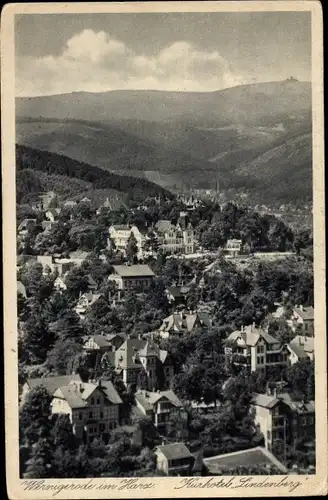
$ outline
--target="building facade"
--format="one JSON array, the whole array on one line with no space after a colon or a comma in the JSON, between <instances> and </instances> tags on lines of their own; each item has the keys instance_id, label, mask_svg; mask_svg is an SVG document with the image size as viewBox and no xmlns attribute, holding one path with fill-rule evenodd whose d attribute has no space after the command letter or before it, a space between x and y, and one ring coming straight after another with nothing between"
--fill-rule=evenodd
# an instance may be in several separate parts
<instances>
[{"instance_id":1,"label":"building facade","mask_svg":"<svg viewBox=\"0 0 328 500\"><path fill-rule=\"evenodd\" d=\"M117 286L118 291L140 290L144 290L149 288L155 277L155 275L148 265L143 265L140 264L136 265L114 265L113 267L114 271L113 274L109 275L108 280L114 282Z\"/></svg>"},{"instance_id":2,"label":"building facade","mask_svg":"<svg viewBox=\"0 0 328 500\"><path fill-rule=\"evenodd\" d=\"M109 235L108 246L111 247L111 241L114 243L115 249L119 251L124 255L126 255L126 251L130 237L131 237L132 233L137 243L138 251L137 255L138 259L142 259L144 254L143 250L145 239L143 235L135 225L131 226L127 225L111 225L108 231Z\"/></svg>"},{"instance_id":3,"label":"building facade","mask_svg":"<svg viewBox=\"0 0 328 500\"><path fill-rule=\"evenodd\" d=\"M155 230L158 236L159 249L164 253L169 254L190 254L194 253L195 245L195 235L194 230L190 223L187 222L187 214L184 212L180 212L180 217L176 225L172 224L171 221L163 220L158 221L155 227Z\"/></svg>"},{"instance_id":4,"label":"building facade","mask_svg":"<svg viewBox=\"0 0 328 500\"><path fill-rule=\"evenodd\" d=\"M135 393L136 405L143 414L151 418L154 425L160 434L166 435L168 430L168 423L172 415L179 415L185 422L185 430L187 426L187 414L181 402L172 390L152 392L144 390L140 390Z\"/></svg>"},{"instance_id":5,"label":"building facade","mask_svg":"<svg viewBox=\"0 0 328 500\"><path fill-rule=\"evenodd\" d=\"M96 438L100 438L107 442L112 430L116 428L120 425L120 406L123 404L121 399L113 385L110 381L100 381L96 383L81 383L73 382L68 385L60 387L54 393L51 407L53 414L63 413L68 415L72 424L74 435L80 440L87 443Z\"/></svg>"},{"instance_id":6,"label":"building facade","mask_svg":"<svg viewBox=\"0 0 328 500\"><path fill-rule=\"evenodd\" d=\"M252 372L259 370L265 371L269 367L279 366L284 367L288 365L289 359L289 352L287 346L281 343L266 331L257 327L253 324L245 327L241 327L241 329L231 333L225 341L225 353L227 361L246 367Z\"/></svg>"}]
</instances>

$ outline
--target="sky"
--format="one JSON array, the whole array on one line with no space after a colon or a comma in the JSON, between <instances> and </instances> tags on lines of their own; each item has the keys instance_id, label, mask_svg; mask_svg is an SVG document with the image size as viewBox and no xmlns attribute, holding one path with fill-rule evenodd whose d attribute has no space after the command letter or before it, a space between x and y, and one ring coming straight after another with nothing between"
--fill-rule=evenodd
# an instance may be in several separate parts
<instances>
[{"instance_id":1,"label":"sky","mask_svg":"<svg viewBox=\"0 0 328 500\"><path fill-rule=\"evenodd\" d=\"M15 21L15 47L16 63L15 76L17 96L31 96L57 94L78 91L99 92L118 89L148 89L178 91L211 91L247 83L282 80L292 76L303 81L311 81L311 20L309 12L219 13L81 14L33 14L17 15Z\"/></svg>"}]
</instances>

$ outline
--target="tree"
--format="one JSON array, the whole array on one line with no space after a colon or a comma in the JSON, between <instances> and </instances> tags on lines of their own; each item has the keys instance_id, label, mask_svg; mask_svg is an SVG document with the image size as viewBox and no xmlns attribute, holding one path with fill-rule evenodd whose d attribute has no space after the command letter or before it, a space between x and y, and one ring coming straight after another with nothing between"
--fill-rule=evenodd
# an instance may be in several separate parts
<instances>
[{"instance_id":1,"label":"tree","mask_svg":"<svg viewBox=\"0 0 328 500\"><path fill-rule=\"evenodd\" d=\"M81 342L84 331L80 321L79 317L75 311L70 309L65 309L60 312L56 320L49 325L49 330L54 334L57 339L66 340L74 340L77 342Z\"/></svg>"},{"instance_id":2,"label":"tree","mask_svg":"<svg viewBox=\"0 0 328 500\"><path fill-rule=\"evenodd\" d=\"M82 354L83 350L81 343L75 339L65 338L59 338L56 342L53 348L48 352L46 361L47 367L51 370L53 374L60 375L65 375L70 373L71 368L73 361L79 353Z\"/></svg>"},{"instance_id":3,"label":"tree","mask_svg":"<svg viewBox=\"0 0 328 500\"><path fill-rule=\"evenodd\" d=\"M31 457L28 462L24 478L28 479L32 479L49 478L54 477L53 464L52 465L53 452L53 448L49 442L46 438L40 438L35 444L32 449Z\"/></svg>"},{"instance_id":4,"label":"tree","mask_svg":"<svg viewBox=\"0 0 328 500\"><path fill-rule=\"evenodd\" d=\"M138 248L137 241L132 231L131 233L127 244L126 251L126 255L129 262L133 264L137 263L138 257L137 259L138 253Z\"/></svg>"},{"instance_id":5,"label":"tree","mask_svg":"<svg viewBox=\"0 0 328 500\"><path fill-rule=\"evenodd\" d=\"M29 445L36 443L39 438L49 435L50 430L51 398L46 388L42 385L34 388L28 393L27 398L20 410L19 418L21 442L25 442Z\"/></svg>"},{"instance_id":6,"label":"tree","mask_svg":"<svg viewBox=\"0 0 328 500\"><path fill-rule=\"evenodd\" d=\"M51 434L53 442L55 447L61 447L65 450L73 451L76 447L76 440L72 429L72 425L70 421L69 415L65 414L54 414L52 420L52 425Z\"/></svg>"},{"instance_id":7,"label":"tree","mask_svg":"<svg viewBox=\"0 0 328 500\"><path fill-rule=\"evenodd\" d=\"M67 287L67 293L68 297L72 300L76 300L79 296L79 295L84 293L88 291L89 285L88 279L83 270L83 269L75 267L66 274L65 283Z\"/></svg>"}]
</instances>

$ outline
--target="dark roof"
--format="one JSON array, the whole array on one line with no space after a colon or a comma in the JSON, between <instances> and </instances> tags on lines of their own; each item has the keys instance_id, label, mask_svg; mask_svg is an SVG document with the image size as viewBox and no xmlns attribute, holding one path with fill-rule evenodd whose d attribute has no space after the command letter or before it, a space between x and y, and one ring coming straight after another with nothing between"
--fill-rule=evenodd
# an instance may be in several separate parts
<instances>
[{"instance_id":1,"label":"dark roof","mask_svg":"<svg viewBox=\"0 0 328 500\"><path fill-rule=\"evenodd\" d=\"M95 343L97 343L99 347L110 347L111 345L109 341L107 340L105 336L101 335L93 335L91 338L93 339Z\"/></svg>"},{"instance_id":2,"label":"dark roof","mask_svg":"<svg viewBox=\"0 0 328 500\"><path fill-rule=\"evenodd\" d=\"M189 450L184 443L181 442L170 444L158 446L157 447L155 451L158 450L163 453L167 460L177 459L190 457L193 458L193 456Z\"/></svg>"},{"instance_id":3,"label":"dark roof","mask_svg":"<svg viewBox=\"0 0 328 500\"><path fill-rule=\"evenodd\" d=\"M73 382L66 386L61 387L56 390L53 397L57 397L61 399L65 399L71 408L80 408L89 406L87 400L91 395L97 388L102 391L108 400L113 404L121 404L122 401L115 388L111 381L104 381L102 380L100 385L97 383L87 383L79 384L83 387L83 392L81 392L80 387Z\"/></svg>"},{"instance_id":4,"label":"dark roof","mask_svg":"<svg viewBox=\"0 0 328 500\"><path fill-rule=\"evenodd\" d=\"M152 271L148 265L142 264L139 264L135 265L114 265L113 267L115 271L115 273L122 277L136 277L155 276L154 272Z\"/></svg>"},{"instance_id":5,"label":"dark roof","mask_svg":"<svg viewBox=\"0 0 328 500\"><path fill-rule=\"evenodd\" d=\"M173 287L168 287L167 290L174 298L184 297L190 290L191 288L191 286L171 286Z\"/></svg>"},{"instance_id":6,"label":"dark roof","mask_svg":"<svg viewBox=\"0 0 328 500\"><path fill-rule=\"evenodd\" d=\"M252 325L244 327L240 330L235 331L230 334L227 339L228 342L237 342L238 338L241 338L247 346L255 346L261 337L269 344L280 344L278 340L261 328L258 328Z\"/></svg>"},{"instance_id":7,"label":"dark roof","mask_svg":"<svg viewBox=\"0 0 328 500\"><path fill-rule=\"evenodd\" d=\"M274 457L274 455L264 448L260 447L256 447L256 448L244 450L212 457L206 458L203 461L211 474L220 473L223 469L227 469L246 466L246 467L253 466L267 466L269 465L277 467L281 472L286 473L287 471L286 467Z\"/></svg>"},{"instance_id":8,"label":"dark roof","mask_svg":"<svg viewBox=\"0 0 328 500\"><path fill-rule=\"evenodd\" d=\"M79 382L83 382L78 374L76 375L69 375L53 377L37 378L32 378L27 380L27 383L31 390L32 389L41 385L45 386L49 394L53 395L54 393L59 387L67 385L72 381Z\"/></svg>"},{"instance_id":9,"label":"dark roof","mask_svg":"<svg viewBox=\"0 0 328 500\"><path fill-rule=\"evenodd\" d=\"M140 390L135 393L135 397L145 410L151 410L155 404L164 398L168 399L175 407L181 407L182 403L176 395L172 390L162 391L156 392L152 392L144 390Z\"/></svg>"}]
</instances>

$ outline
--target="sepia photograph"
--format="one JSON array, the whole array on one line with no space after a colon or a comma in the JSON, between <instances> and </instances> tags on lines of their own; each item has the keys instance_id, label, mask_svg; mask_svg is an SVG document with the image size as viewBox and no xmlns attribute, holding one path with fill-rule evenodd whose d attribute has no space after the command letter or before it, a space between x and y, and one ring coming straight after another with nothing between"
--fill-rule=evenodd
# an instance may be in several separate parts
<instances>
[{"instance_id":1,"label":"sepia photograph","mask_svg":"<svg viewBox=\"0 0 328 500\"><path fill-rule=\"evenodd\" d=\"M13 498L62 498L137 497L174 496L248 496L261 487L263 496L279 491L281 495L312 494L317 480L317 495L326 493L327 439L325 280L323 108L321 8L319 2L205 2L197 8L197 2L101 4L9 4L2 17L4 95L1 108L8 113L7 129L3 133L3 175L5 296L5 330L6 392L6 438L12 431L12 456L7 442L7 475L11 474ZM5 14L11 22L5 33Z\"/></svg>"}]
</instances>

